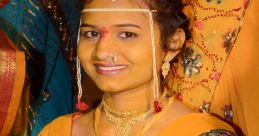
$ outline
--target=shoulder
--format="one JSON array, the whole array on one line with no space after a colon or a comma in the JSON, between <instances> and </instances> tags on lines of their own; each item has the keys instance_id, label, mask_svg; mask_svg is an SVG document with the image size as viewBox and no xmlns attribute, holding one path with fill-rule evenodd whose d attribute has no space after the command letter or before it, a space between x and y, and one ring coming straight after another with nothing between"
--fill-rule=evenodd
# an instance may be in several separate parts
<instances>
[{"instance_id":1,"label":"shoulder","mask_svg":"<svg viewBox=\"0 0 259 136\"><path fill-rule=\"evenodd\" d=\"M234 132L235 132L231 125L218 118L207 113L191 113L187 114L170 123L166 128L162 130L160 134L164 136L166 136L172 134L182 135L197 136L197 135L202 136L218 136L222 135L227 136L235 136Z\"/></svg>"},{"instance_id":2,"label":"shoulder","mask_svg":"<svg viewBox=\"0 0 259 136\"><path fill-rule=\"evenodd\" d=\"M77 118L73 121L72 130L72 135L76 135L78 136L82 135L86 133L90 135L94 135L94 110L93 110L86 114L83 114L83 115Z\"/></svg>"},{"instance_id":3,"label":"shoulder","mask_svg":"<svg viewBox=\"0 0 259 136\"><path fill-rule=\"evenodd\" d=\"M39 136L48 136L63 135L64 133L64 136L71 134L71 130L73 119L76 116L81 115L78 113L71 113L73 114L69 114L61 116L53 120L52 122L45 126L39 134Z\"/></svg>"},{"instance_id":4,"label":"shoulder","mask_svg":"<svg viewBox=\"0 0 259 136\"><path fill-rule=\"evenodd\" d=\"M183 103L179 101L175 100L168 108L164 115L163 115L164 117L162 118L162 122L173 122L180 118L185 117L183 116L188 115L195 112L195 111L191 109L191 108L187 106Z\"/></svg>"},{"instance_id":5,"label":"shoulder","mask_svg":"<svg viewBox=\"0 0 259 136\"><path fill-rule=\"evenodd\" d=\"M58 135L67 136L75 135L79 136L82 135L86 133L90 134L94 134L93 124L94 116L94 111L90 111L90 112L85 114L77 113L69 114L61 116L57 118L43 128L43 129L39 134L39 136L60 136Z\"/></svg>"},{"instance_id":6,"label":"shoulder","mask_svg":"<svg viewBox=\"0 0 259 136\"><path fill-rule=\"evenodd\" d=\"M179 118L183 116L191 113L195 113L195 111L182 102L177 100L174 100L174 101L170 107L169 108L169 112L173 112L175 117Z\"/></svg>"},{"instance_id":7,"label":"shoulder","mask_svg":"<svg viewBox=\"0 0 259 136\"><path fill-rule=\"evenodd\" d=\"M147 131L147 127L145 127L145 133L151 135L157 133L159 134L161 130L163 130L169 126L171 126L171 123L176 121L180 118L191 113L194 113L194 111L187 106L181 102L176 100L172 102L172 99L170 99L167 106L164 106L161 113L159 113L153 116L152 120L145 126L148 126L148 130ZM171 129L170 127L169 130ZM163 106L163 104L161 105ZM172 135L174 135L173 133Z\"/></svg>"}]
</instances>

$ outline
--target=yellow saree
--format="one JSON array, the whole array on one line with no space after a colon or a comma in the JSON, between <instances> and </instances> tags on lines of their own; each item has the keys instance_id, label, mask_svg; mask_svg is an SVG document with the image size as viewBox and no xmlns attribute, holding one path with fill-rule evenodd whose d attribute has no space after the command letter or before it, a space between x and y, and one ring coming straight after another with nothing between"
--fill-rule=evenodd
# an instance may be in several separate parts
<instances>
[{"instance_id":1,"label":"yellow saree","mask_svg":"<svg viewBox=\"0 0 259 136\"><path fill-rule=\"evenodd\" d=\"M259 89L259 71L258 73L259 65L258 61L259 55L258 41L259 29L259 13L258 15L259 7L259 0L252 0L249 7L244 19L243 25L238 36L235 44L232 51L229 56L224 67L221 77L215 91L214 97L212 103L211 112L216 113L224 117L224 113L221 108L227 105L231 105L232 110L233 114L233 121L241 127L244 133L248 136L255 136L259 135L259 127L257 123L259 120L259 111L257 107L259 95L258 91Z\"/></svg>"},{"instance_id":2,"label":"yellow saree","mask_svg":"<svg viewBox=\"0 0 259 136\"><path fill-rule=\"evenodd\" d=\"M157 135L158 136L170 136L174 135L181 136L205 136L209 134L226 134L224 135L228 136L236 135L232 132L234 132L233 128L229 125L221 120L209 114L205 113L190 113L178 119L160 131ZM56 119L45 127L40 133L39 136L71 136L73 120L78 116L78 112L73 114L65 115L60 117ZM145 134L141 134L137 136L141 136Z\"/></svg>"}]
</instances>

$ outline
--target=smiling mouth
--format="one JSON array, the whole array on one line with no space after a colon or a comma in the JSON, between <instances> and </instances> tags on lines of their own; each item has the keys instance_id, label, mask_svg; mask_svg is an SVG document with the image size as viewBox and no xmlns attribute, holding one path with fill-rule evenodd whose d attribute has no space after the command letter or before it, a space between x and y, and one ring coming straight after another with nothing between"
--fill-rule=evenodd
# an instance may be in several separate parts
<instances>
[{"instance_id":1,"label":"smiling mouth","mask_svg":"<svg viewBox=\"0 0 259 136\"><path fill-rule=\"evenodd\" d=\"M127 68L129 66L125 65L110 65L98 64L94 64L96 70L98 74L103 75L112 75L117 74L121 72Z\"/></svg>"}]
</instances>

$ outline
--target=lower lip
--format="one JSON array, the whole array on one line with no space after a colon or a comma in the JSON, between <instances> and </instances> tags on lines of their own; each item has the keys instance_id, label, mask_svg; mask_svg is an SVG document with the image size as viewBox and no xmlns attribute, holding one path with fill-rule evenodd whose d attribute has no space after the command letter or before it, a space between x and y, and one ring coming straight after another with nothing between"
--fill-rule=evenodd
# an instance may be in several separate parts
<instances>
[{"instance_id":1,"label":"lower lip","mask_svg":"<svg viewBox=\"0 0 259 136\"><path fill-rule=\"evenodd\" d=\"M113 70L103 70L96 68L97 73L101 75L114 75L119 73L126 69L128 67L125 67L125 68Z\"/></svg>"}]
</instances>

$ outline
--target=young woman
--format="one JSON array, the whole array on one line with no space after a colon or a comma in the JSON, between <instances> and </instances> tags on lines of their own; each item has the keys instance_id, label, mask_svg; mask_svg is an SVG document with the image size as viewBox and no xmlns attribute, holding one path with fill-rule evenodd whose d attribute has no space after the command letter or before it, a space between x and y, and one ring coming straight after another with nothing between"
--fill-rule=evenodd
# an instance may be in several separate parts
<instances>
[{"instance_id":1,"label":"young woman","mask_svg":"<svg viewBox=\"0 0 259 136\"><path fill-rule=\"evenodd\" d=\"M99 106L94 110L86 114L80 115L77 113L60 117L45 127L39 135L70 135L79 136L84 135L111 136L148 135L146 136L159 135L163 136L178 135L190 136L205 135L235 135L234 129L229 125L223 121L213 116L206 113L196 113L177 100L174 100L172 96L163 86L164 81L170 69L170 62L180 53L182 48L184 48L185 40L189 38L188 23L187 19L182 12L183 5L180 0L164 0L160 1L132 0L94 0L86 3L82 15L78 48L78 57L83 68L88 75L104 93L103 98Z\"/></svg>"}]
</instances>

